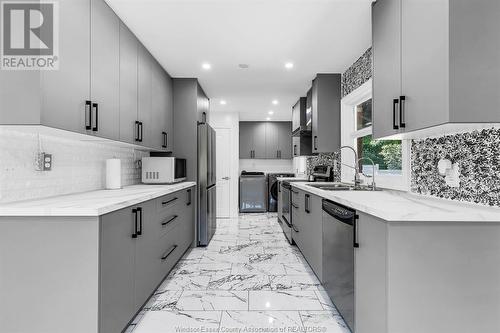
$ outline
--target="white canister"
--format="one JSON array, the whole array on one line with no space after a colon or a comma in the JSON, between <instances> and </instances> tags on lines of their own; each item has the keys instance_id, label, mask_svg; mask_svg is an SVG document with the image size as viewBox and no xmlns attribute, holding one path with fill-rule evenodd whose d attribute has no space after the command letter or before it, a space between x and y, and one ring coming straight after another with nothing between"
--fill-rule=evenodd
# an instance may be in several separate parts
<instances>
[{"instance_id":1,"label":"white canister","mask_svg":"<svg viewBox=\"0 0 500 333\"><path fill-rule=\"evenodd\" d=\"M120 189L121 187L121 160L119 159L107 159L106 162L106 189Z\"/></svg>"}]
</instances>

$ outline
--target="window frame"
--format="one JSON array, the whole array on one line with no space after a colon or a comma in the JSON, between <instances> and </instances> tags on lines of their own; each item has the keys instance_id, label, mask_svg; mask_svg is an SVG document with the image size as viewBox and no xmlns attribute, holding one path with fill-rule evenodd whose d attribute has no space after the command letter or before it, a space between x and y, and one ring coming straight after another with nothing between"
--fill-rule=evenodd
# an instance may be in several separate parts
<instances>
[{"instance_id":1,"label":"window frame","mask_svg":"<svg viewBox=\"0 0 500 333\"><path fill-rule=\"evenodd\" d=\"M351 146L357 150L357 139L372 134L374 128L370 126L356 131L356 107L360 104L372 98L372 79L369 80L349 94L343 97L341 101L341 144L344 146ZM400 175L392 175L376 173L375 178L375 182L378 187L399 190L408 191L409 187L409 174L410 146L408 140L401 139L402 159L402 171ZM341 181L352 183L354 178L354 170L342 164L341 169ZM353 153L349 150L343 149L341 153L341 159L343 164L354 165L354 158ZM366 185L371 183L371 178L360 176ZM372 118L372 125L375 120ZM372 108L372 117L374 114Z\"/></svg>"}]
</instances>

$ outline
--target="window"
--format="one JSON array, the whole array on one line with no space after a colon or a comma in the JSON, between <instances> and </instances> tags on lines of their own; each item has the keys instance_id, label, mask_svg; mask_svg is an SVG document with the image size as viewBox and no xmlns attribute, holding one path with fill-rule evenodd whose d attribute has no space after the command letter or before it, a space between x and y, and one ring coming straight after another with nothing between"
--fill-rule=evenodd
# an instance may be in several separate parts
<instances>
[{"instance_id":1,"label":"window","mask_svg":"<svg viewBox=\"0 0 500 333\"><path fill-rule=\"evenodd\" d=\"M364 179L366 183L371 184L371 175L375 173L375 178L377 186L397 189L407 189L406 170L406 162L408 158L408 146L405 141L397 140L374 140L372 136L372 111L371 80L342 99L342 145L351 146L357 151L359 161L354 161L353 153L346 150L342 150L342 181L352 182L354 176L352 168L347 167L358 163L359 170L365 175Z\"/></svg>"}]
</instances>

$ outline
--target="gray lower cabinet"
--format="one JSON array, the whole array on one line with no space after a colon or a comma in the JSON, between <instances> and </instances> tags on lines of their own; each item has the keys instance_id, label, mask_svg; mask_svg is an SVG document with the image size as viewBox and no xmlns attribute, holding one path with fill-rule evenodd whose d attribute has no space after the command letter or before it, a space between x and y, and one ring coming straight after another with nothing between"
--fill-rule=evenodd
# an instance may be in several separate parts
<instances>
[{"instance_id":1,"label":"gray lower cabinet","mask_svg":"<svg viewBox=\"0 0 500 333\"><path fill-rule=\"evenodd\" d=\"M386 311L387 305L387 289L386 285L387 273L387 223L370 215L358 211L357 235L359 247L354 250L355 262L355 324L356 332L365 333L384 333L388 332Z\"/></svg>"},{"instance_id":2,"label":"gray lower cabinet","mask_svg":"<svg viewBox=\"0 0 500 333\"><path fill-rule=\"evenodd\" d=\"M120 54L120 21L118 17L108 5L103 0L92 0L91 5L91 80L92 120L92 132L101 137L117 140L119 139L119 125L120 79Z\"/></svg>"},{"instance_id":3,"label":"gray lower cabinet","mask_svg":"<svg viewBox=\"0 0 500 333\"><path fill-rule=\"evenodd\" d=\"M157 287L191 245L194 238L194 208L191 195L194 188L183 190L102 216L100 220L99 281L99 333L106 333L121 332L139 309L146 302Z\"/></svg>"},{"instance_id":4,"label":"gray lower cabinet","mask_svg":"<svg viewBox=\"0 0 500 333\"><path fill-rule=\"evenodd\" d=\"M312 147L312 153L325 153L339 151L341 144L340 138L341 134L340 114L341 108L341 74L318 74L312 84Z\"/></svg>"},{"instance_id":5,"label":"gray lower cabinet","mask_svg":"<svg viewBox=\"0 0 500 333\"><path fill-rule=\"evenodd\" d=\"M442 0L429 2L414 0L386 0L374 2L372 10L373 52L373 132L376 139L398 134L402 136L407 133L449 123L496 123L500 121L500 114L491 106L500 104L500 68L497 63L500 58L499 19L500 3L496 1L483 0L479 2Z\"/></svg>"},{"instance_id":6,"label":"gray lower cabinet","mask_svg":"<svg viewBox=\"0 0 500 333\"><path fill-rule=\"evenodd\" d=\"M322 280L322 237L323 233L322 214L322 198L298 189L293 189L292 197L296 208L291 207L295 213L292 217L293 231L292 237L312 269L319 279Z\"/></svg>"}]
</instances>

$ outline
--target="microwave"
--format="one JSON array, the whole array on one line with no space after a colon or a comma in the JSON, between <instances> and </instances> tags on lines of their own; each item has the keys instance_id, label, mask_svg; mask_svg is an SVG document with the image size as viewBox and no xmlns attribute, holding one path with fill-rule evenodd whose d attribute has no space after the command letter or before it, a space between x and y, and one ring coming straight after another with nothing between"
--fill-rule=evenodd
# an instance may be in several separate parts
<instances>
[{"instance_id":1,"label":"microwave","mask_svg":"<svg viewBox=\"0 0 500 333\"><path fill-rule=\"evenodd\" d=\"M174 183L186 180L186 159L173 157L142 157L142 183L149 184Z\"/></svg>"}]
</instances>

